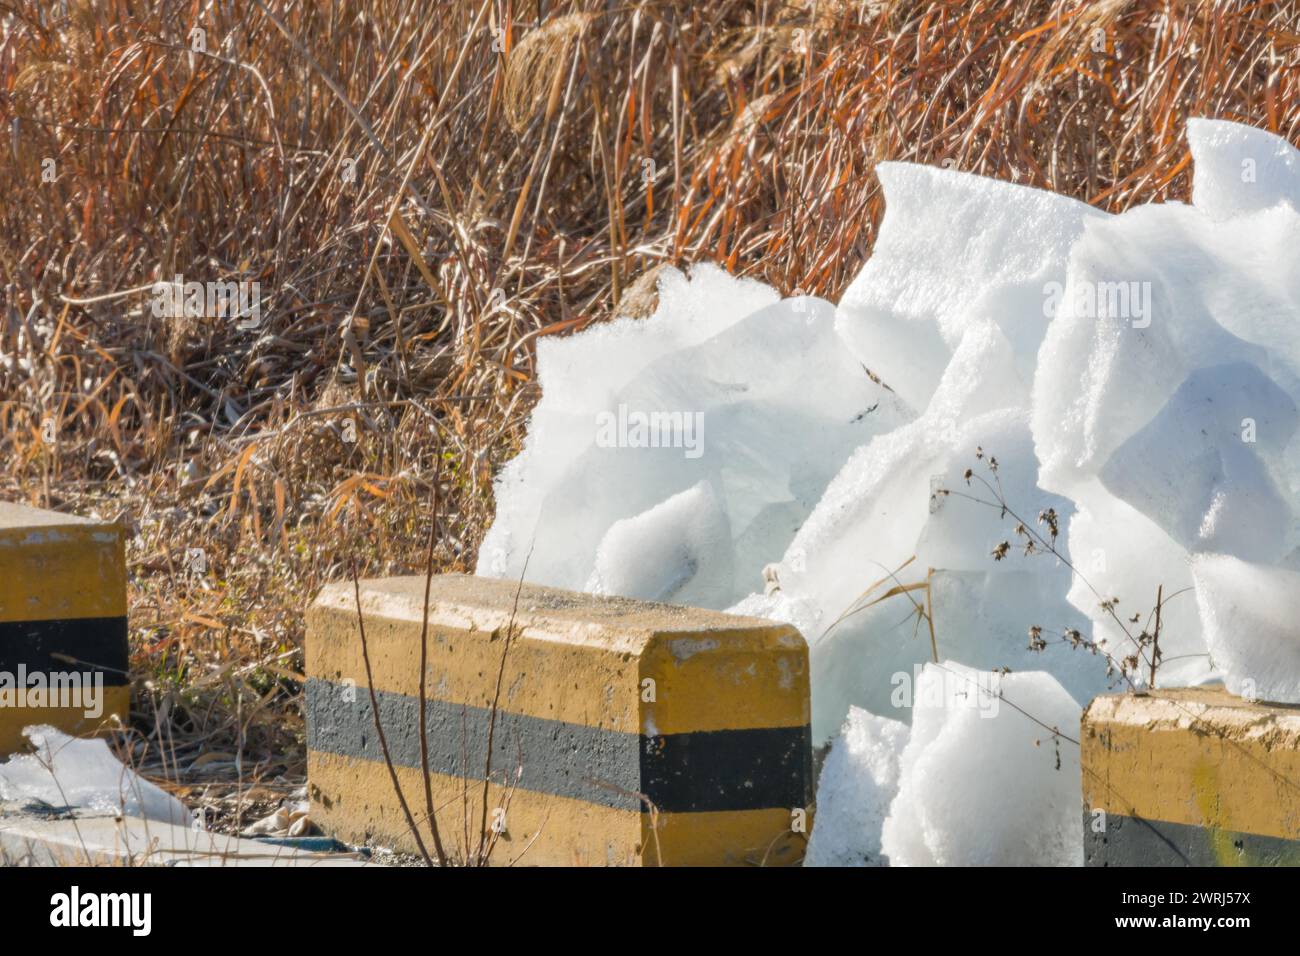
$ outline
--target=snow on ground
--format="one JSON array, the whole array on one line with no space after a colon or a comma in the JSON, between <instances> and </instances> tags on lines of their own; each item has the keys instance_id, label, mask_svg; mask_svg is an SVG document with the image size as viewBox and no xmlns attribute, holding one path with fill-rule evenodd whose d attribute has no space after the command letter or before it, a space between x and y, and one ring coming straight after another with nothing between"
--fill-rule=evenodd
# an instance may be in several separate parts
<instances>
[{"instance_id":1,"label":"snow on ground","mask_svg":"<svg viewBox=\"0 0 1300 956\"><path fill-rule=\"evenodd\" d=\"M192 815L183 804L121 763L113 754L103 739L76 739L52 727L40 725L25 728L24 733L32 745L33 753L15 755L0 764L0 801L39 802L55 808L87 808L165 822L186 827L192 826Z\"/></svg>"},{"instance_id":2,"label":"snow on ground","mask_svg":"<svg viewBox=\"0 0 1300 956\"><path fill-rule=\"evenodd\" d=\"M881 866L881 832L891 804L899 789L900 758L909 736L909 726L903 722L873 715L858 707L850 707L836 746L827 757L819 779L816 824L810 837L804 865L817 866Z\"/></svg>"},{"instance_id":3,"label":"snow on ground","mask_svg":"<svg viewBox=\"0 0 1300 956\"><path fill-rule=\"evenodd\" d=\"M1149 204L1114 216L1050 193L962 173L894 163L879 166L887 212L871 256L836 307L815 298L780 299L774 290L708 266L662 273L658 311L538 345L542 392L524 449L497 480L498 516L482 547L478 574L518 577L542 583L758 614L797 625L811 646L814 740L834 743L821 779L810 862L1078 863L1078 708L1096 694L1149 681L1157 594L1161 595L1157 683L1167 687L1219 679L1246 696L1300 702L1300 365L1300 153L1279 137L1224 121L1192 120L1187 131L1194 164L1193 203ZM972 707L951 681L975 683L999 708Z\"/></svg>"}]
</instances>

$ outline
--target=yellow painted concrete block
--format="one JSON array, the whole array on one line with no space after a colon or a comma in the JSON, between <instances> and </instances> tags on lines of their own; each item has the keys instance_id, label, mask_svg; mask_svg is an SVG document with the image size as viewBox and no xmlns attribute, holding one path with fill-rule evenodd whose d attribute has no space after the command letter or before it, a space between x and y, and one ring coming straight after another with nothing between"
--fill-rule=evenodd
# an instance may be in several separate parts
<instances>
[{"instance_id":1,"label":"yellow painted concrete block","mask_svg":"<svg viewBox=\"0 0 1300 956\"><path fill-rule=\"evenodd\" d=\"M790 864L801 859L811 785L810 713L807 645L793 627L713 612L573 593L492 579L449 575L434 578L430 600L425 702L431 789L441 831L461 859L477 847L485 774L489 778L488 819L500 831L491 862L554 865ZM341 837L414 849L377 741L352 583L325 587L308 613L307 676L309 786L316 820ZM362 581L361 605L376 699L393 763L412 811L426 816L419 727L421 626L425 580L411 577ZM499 678L500 692L488 774L487 734Z\"/></svg>"},{"instance_id":2,"label":"yellow painted concrete block","mask_svg":"<svg viewBox=\"0 0 1300 956\"><path fill-rule=\"evenodd\" d=\"M49 724L73 734L92 733L129 716L129 702L124 538L120 526L0 501L0 756L23 748L22 727L32 724Z\"/></svg>"},{"instance_id":3,"label":"yellow painted concrete block","mask_svg":"<svg viewBox=\"0 0 1300 956\"><path fill-rule=\"evenodd\" d=\"M1085 711L1081 736L1086 861L1092 865L1268 865L1300 863L1300 708L1244 701L1219 688L1189 688L1140 694L1107 695L1096 698Z\"/></svg>"}]
</instances>

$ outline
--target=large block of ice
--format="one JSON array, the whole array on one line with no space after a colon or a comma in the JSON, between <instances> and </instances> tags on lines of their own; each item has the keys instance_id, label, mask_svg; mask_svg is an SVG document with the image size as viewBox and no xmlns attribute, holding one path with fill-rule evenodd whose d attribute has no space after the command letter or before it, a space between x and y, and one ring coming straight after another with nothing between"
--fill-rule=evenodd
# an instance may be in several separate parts
<instances>
[{"instance_id":1,"label":"large block of ice","mask_svg":"<svg viewBox=\"0 0 1300 956\"><path fill-rule=\"evenodd\" d=\"M1222 220L1269 207L1283 201L1300 210L1300 153L1281 137L1237 123L1207 119L1192 119L1188 121L1187 134L1193 160L1193 203L1213 219Z\"/></svg>"},{"instance_id":2,"label":"large block of ice","mask_svg":"<svg viewBox=\"0 0 1300 956\"><path fill-rule=\"evenodd\" d=\"M727 517L710 482L703 481L639 515L614 522L597 548L595 568L585 590L591 593L629 597L701 607L715 607L725 602L733 592L731 538Z\"/></svg>"},{"instance_id":3,"label":"large block of ice","mask_svg":"<svg viewBox=\"0 0 1300 956\"><path fill-rule=\"evenodd\" d=\"M1187 551L1150 519L1094 482L1077 497L1078 509L1070 520L1069 557L1074 568L1069 593L1070 603L1090 619L1093 639L1117 662L1140 652L1136 639L1146 627L1154 628L1153 610L1161 596L1161 659L1158 672L1158 686L1196 685L1216 677L1203 638ZM1131 675L1136 687L1144 685L1149 675L1149 656L1147 664Z\"/></svg>"},{"instance_id":4,"label":"large block of ice","mask_svg":"<svg viewBox=\"0 0 1300 956\"><path fill-rule=\"evenodd\" d=\"M1015 407L1027 397L1014 369L1009 342L990 322L969 329L923 415L915 421L877 437L852 453L841 467L790 544L778 568L781 587L787 594L812 600L828 623L843 613L870 582L887 575L915 556L928 522L935 519L934 543L926 557L937 567L963 567L968 560L982 567L992 562L977 543L962 554L948 553L943 545L954 540L942 530L952 521L964 520L956 511L931 515L933 481L956 485L967 462L974 462L977 446L1003 447L1024 453L1022 477L1034 473L1026 416ZM899 583L914 581L926 568L918 561ZM972 521L986 529L987 516L979 515L980 506L971 504Z\"/></svg>"},{"instance_id":5,"label":"large block of ice","mask_svg":"<svg viewBox=\"0 0 1300 956\"><path fill-rule=\"evenodd\" d=\"M1227 555L1201 555L1193 562L1192 572L1208 648L1215 664L1223 670L1225 683L1230 692L1247 698L1286 703L1300 703L1300 574L1295 570L1252 564Z\"/></svg>"},{"instance_id":6,"label":"large block of ice","mask_svg":"<svg viewBox=\"0 0 1300 956\"><path fill-rule=\"evenodd\" d=\"M1045 671L1062 683L1079 700L1117 688L1119 677L1109 676L1106 659L1087 646L1091 630L1088 619L1068 603L1053 579L1028 571L937 571L929 576L929 592L911 592L915 600L934 620L939 656L987 671L1002 669ZM814 687L813 734L816 742L826 741L853 705L903 721L912 720L910 688L917 670L933 658L929 629L906 596L898 596L850 616L809 645ZM1029 630L1037 625L1047 646L1039 650L1030 646ZM1066 636L1077 631L1079 640Z\"/></svg>"},{"instance_id":7,"label":"large block of ice","mask_svg":"<svg viewBox=\"0 0 1300 956\"><path fill-rule=\"evenodd\" d=\"M1008 338L1022 374L1030 377L1037 348L1046 330L1045 286L1063 279L1068 252L1086 220L1104 219L1106 214L1077 201L1040 190L953 171L890 161L877 167L886 200L886 214L869 260L841 299L838 321L842 333L864 363L919 412L927 405L964 333L974 322L994 321Z\"/></svg>"},{"instance_id":8,"label":"large block of ice","mask_svg":"<svg viewBox=\"0 0 1300 956\"><path fill-rule=\"evenodd\" d=\"M496 480L496 517L480 548L478 572L494 576L517 576L522 570L547 495L573 466L574 460L594 444L596 411L617 407L616 393L653 361L703 341L779 299L777 292L762 283L734 278L711 264L695 266L689 279L676 269L663 269L658 278L659 303L653 315L644 319L623 318L591 327L579 335L541 338L537 344L537 373L542 395L530 416L528 434L522 451L502 468Z\"/></svg>"},{"instance_id":9,"label":"large block of ice","mask_svg":"<svg viewBox=\"0 0 1300 956\"><path fill-rule=\"evenodd\" d=\"M1039 672L988 674L950 663L927 665L917 685L911 733L901 758L899 788L882 829L882 851L892 865L1032 865L1069 866L1082 864L1082 806L1077 738L1081 708L1050 675Z\"/></svg>"},{"instance_id":10,"label":"large block of ice","mask_svg":"<svg viewBox=\"0 0 1300 956\"><path fill-rule=\"evenodd\" d=\"M1037 467L1026 412L1012 407L966 417L964 402L943 428L932 425L947 386L942 386L924 417L859 449L840 472L776 569L781 595L750 599L736 607L737 612L766 614L796 624L809 640L815 687L813 707L814 738L821 742L835 732L851 704L891 715L892 679L930 658L929 630L913 601L935 617L940 654L973 666L1043 669L1055 675L1075 694L1085 698L1108 689L1105 659L1060 645L1060 636L1073 629L1088 637L1089 623L1066 599L1072 577L1068 565L1043 549L1024 555L1013 514L1001 511L998 494L1033 527L1040 511L1055 510L1062 532L1055 543L1060 554L1068 554L1071 503L1036 486ZM1030 651L1027 631L1034 625L1057 637L1047 653ZM924 590L906 593L872 604L891 587L929 580L929 607ZM1010 539L1018 546L1004 559L995 558L996 545ZM968 485L963 475L969 467L980 475ZM931 497L935 487L953 490L949 496ZM994 452L999 463L996 473L987 467ZM983 367L997 377L996 362Z\"/></svg>"},{"instance_id":11,"label":"large block of ice","mask_svg":"<svg viewBox=\"0 0 1300 956\"><path fill-rule=\"evenodd\" d=\"M1272 475L1298 425L1296 407L1290 397L1253 364L1235 363L1201 368L1191 372L1156 416L1115 451L1099 473L1106 489L1148 516L1185 549L1229 553L1248 561L1276 562L1295 546L1289 505L1275 484Z\"/></svg>"},{"instance_id":12,"label":"large block of ice","mask_svg":"<svg viewBox=\"0 0 1300 956\"><path fill-rule=\"evenodd\" d=\"M572 404L559 410L549 405L539 431L536 412L525 451L509 465L496 486L499 511L479 553L478 573L504 577L519 576L527 556L529 581L577 590L590 587L608 590L616 578L638 594L656 593L679 574L679 556L698 550L699 539L668 501L704 483L711 488L714 515L729 531L726 574L713 561L708 572L714 583L689 595L705 607L724 607L762 585L761 568L782 552L851 449L904 421L907 414L895 397L870 379L836 335L831 306L817 299L800 298L766 305L697 344L685 346L642 365L630 378L600 392L590 388L560 395ZM637 556L636 568L614 563L630 553L617 542L654 526L656 545ZM655 583L632 584L638 574ZM655 316L674 307L669 299Z\"/></svg>"},{"instance_id":13,"label":"large block of ice","mask_svg":"<svg viewBox=\"0 0 1300 956\"><path fill-rule=\"evenodd\" d=\"M1194 208L1172 204L1139 207L1107 220L1089 222L1073 248L1060 303L1040 350L1033 388L1033 429L1045 487L1066 494L1099 473L1116 450L1151 421L1194 370L1239 362L1255 365L1294 400L1300 396L1300 286L1300 217L1287 204L1218 224Z\"/></svg>"}]
</instances>

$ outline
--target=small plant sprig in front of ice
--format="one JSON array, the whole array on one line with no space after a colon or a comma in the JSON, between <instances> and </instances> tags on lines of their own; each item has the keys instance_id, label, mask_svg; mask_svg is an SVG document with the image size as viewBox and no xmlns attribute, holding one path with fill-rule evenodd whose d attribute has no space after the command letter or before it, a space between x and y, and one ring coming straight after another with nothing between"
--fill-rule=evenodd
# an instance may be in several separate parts
<instances>
[{"instance_id":1,"label":"small plant sprig in front of ice","mask_svg":"<svg viewBox=\"0 0 1300 956\"><path fill-rule=\"evenodd\" d=\"M1054 643L1105 657L1107 678L1113 678L1117 674L1136 690L1135 678L1147 671L1147 688L1155 689L1157 671L1162 659L1159 643L1162 609L1164 603L1163 586L1158 589L1155 604L1137 635L1130 629L1141 621L1140 612L1125 620L1117 611L1119 597L1104 597L1057 546L1060 518L1054 508L1039 510L1036 523L1027 521L1007 502L999 476L997 459L977 446L975 456L985 467L992 480L972 467L965 469L963 479L969 488L977 483L987 490L992 499L954 489L938 487L932 493L933 498L953 496L998 509L1002 520L1014 520L1013 538L999 542L990 553L995 562L1005 560L1017 546L1024 556L1050 555L1056 558L1086 585L1097 598L1101 610L1112 619L1128 638L1136 651L1120 658L1113 655L1099 642L1085 637L1077 628L1068 628L1056 633L1034 624L1028 627L1029 650L1043 652Z\"/></svg>"}]
</instances>

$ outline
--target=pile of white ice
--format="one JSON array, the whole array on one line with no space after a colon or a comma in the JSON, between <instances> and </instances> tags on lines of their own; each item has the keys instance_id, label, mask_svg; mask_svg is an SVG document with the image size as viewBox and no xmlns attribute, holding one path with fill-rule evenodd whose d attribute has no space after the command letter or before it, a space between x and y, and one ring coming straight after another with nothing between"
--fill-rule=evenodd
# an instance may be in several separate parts
<instances>
[{"instance_id":1,"label":"pile of white ice","mask_svg":"<svg viewBox=\"0 0 1300 956\"><path fill-rule=\"evenodd\" d=\"M1161 594L1158 684L1186 686L1219 678L1243 696L1300 703L1300 438L1300 154L1281 138L1225 121L1193 120L1187 129L1194 163L1193 202L1144 205L1115 216L1047 192L952 171L895 163L879 165L887 212L870 258L836 307L814 298L781 299L771 288L703 266L662 275L657 312L537 345L541 394L523 451L500 473L496 520L482 546L477 573L528 581L761 615L797 625L811 644L814 738L825 743L845 727L821 778L811 861L922 863L1078 863L1082 855L1077 736L1080 705L1098 693L1147 681L1157 593ZM1031 533L1056 547L1023 553Z\"/></svg>"},{"instance_id":2,"label":"pile of white ice","mask_svg":"<svg viewBox=\"0 0 1300 956\"><path fill-rule=\"evenodd\" d=\"M49 726L39 725L25 728L23 732L32 745L32 753L14 755L0 765L0 800L28 804L34 803L57 809L82 808L164 822L186 827L192 826L192 815L182 803L120 762L102 739L77 739Z\"/></svg>"},{"instance_id":3,"label":"pile of white ice","mask_svg":"<svg viewBox=\"0 0 1300 956\"><path fill-rule=\"evenodd\" d=\"M817 814L805 865L1059 865L1080 864L1083 853L1079 752L1069 735L1076 734L1081 708L1059 683L1043 672L994 673L947 662L924 665L917 679L911 726L852 707L823 768L817 794Z\"/></svg>"}]
</instances>

